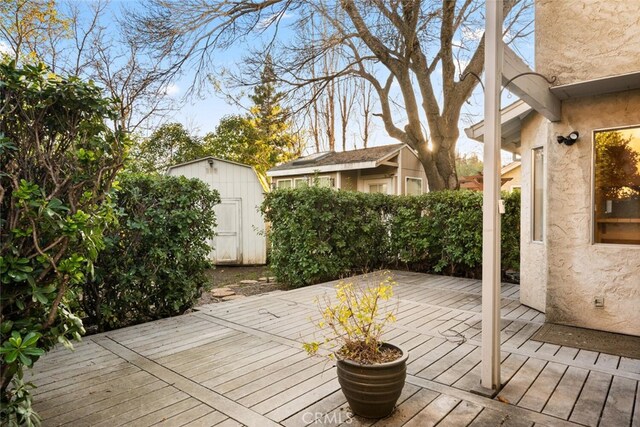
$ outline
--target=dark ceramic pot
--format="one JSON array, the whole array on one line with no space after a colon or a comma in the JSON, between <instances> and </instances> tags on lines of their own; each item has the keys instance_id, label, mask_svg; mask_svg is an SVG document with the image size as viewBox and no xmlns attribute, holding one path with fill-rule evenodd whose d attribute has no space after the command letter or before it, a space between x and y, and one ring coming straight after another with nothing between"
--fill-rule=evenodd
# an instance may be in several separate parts
<instances>
[{"instance_id":1,"label":"dark ceramic pot","mask_svg":"<svg viewBox=\"0 0 640 427\"><path fill-rule=\"evenodd\" d=\"M353 412L357 415L367 418L382 418L391 414L405 384L406 372L406 364L409 352L390 344L382 344L386 347L397 348L402 352L402 356L394 361L372 365L364 365L348 360L337 360L337 376L343 392Z\"/></svg>"}]
</instances>

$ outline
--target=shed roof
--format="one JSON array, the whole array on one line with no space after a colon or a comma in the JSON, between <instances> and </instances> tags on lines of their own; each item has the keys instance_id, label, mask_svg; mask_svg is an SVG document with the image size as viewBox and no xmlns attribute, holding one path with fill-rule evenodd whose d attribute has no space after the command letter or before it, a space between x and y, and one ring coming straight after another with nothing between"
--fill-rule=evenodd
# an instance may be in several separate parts
<instances>
[{"instance_id":1,"label":"shed roof","mask_svg":"<svg viewBox=\"0 0 640 427\"><path fill-rule=\"evenodd\" d=\"M192 164L204 161L208 161L210 159L215 161L228 163L247 168L253 169L252 166L232 161L211 156L200 158L185 162L174 165L167 168L167 173L172 169Z\"/></svg>"}]
</instances>

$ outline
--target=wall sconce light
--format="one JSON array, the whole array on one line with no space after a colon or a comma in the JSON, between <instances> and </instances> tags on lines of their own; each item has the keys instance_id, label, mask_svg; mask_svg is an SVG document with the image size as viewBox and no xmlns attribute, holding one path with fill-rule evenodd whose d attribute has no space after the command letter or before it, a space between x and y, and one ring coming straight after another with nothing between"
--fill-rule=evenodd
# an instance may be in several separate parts
<instances>
[{"instance_id":1,"label":"wall sconce light","mask_svg":"<svg viewBox=\"0 0 640 427\"><path fill-rule=\"evenodd\" d=\"M209 166L213 168L214 164L214 160L210 158L209 157L208 162Z\"/></svg>"},{"instance_id":2,"label":"wall sconce light","mask_svg":"<svg viewBox=\"0 0 640 427\"><path fill-rule=\"evenodd\" d=\"M565 145L570 146L574 144L578 139L580 134L576 131L572 131L567 137L565 137L561 135L557 136L557 142L560 144L564 143Z\"/></svg>"}]
</instances>

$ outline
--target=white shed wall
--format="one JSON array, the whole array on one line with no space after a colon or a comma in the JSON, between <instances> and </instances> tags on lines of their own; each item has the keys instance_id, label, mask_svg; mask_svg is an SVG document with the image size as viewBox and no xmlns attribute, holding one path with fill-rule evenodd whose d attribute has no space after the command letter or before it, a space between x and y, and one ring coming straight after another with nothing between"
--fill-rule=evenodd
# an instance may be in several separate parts
<instances>
[{"instance_id":1,"label":"white shed wall","mask_svg":"<svg viewBox=\"0 0 640 427\"><path fill-rule=\"evenodd\" d=\"M224 161L224 160L215 159L212 167L206 158L199 161L173 167L169 170L168 174L174 176L184 176L188 178L197 178L205 182L212 188L218 191L222 200L229 199L241 199L241 238L242 264L247 265L266 264L266 239L264 234L265 224L259 209L264 197L263 189L253 169L249 167Z\"/></svg>"}]
</instances>

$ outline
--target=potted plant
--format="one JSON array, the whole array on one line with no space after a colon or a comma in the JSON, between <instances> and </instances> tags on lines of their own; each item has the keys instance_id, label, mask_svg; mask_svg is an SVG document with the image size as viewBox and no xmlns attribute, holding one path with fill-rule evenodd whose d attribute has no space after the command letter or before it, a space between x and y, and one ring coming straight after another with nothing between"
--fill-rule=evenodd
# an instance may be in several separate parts
<instances>
[{"instance_id":1,"label":"potted plant","mask_svg":"<svg viewBox=\"0 0 640 427\"><path fill-rule=\"evenodd\" d=\"M396 345L381 340L387 326L395 320L397 305L390 301L393 295L393 280L387 275L374 285L358 284L351 282L340 282L337 286L334 300L327 296L317 301L321 316L314 324L324 335L322 340L305 343L304 348L310 354L316 354L323 345L330 346L328 356L337 360L337 375L343 392L353 412L358 415L367 418L380 418L388 416L392 412L404 386L406 375L406 364L409 354Z\"/></svg>"}]
</instances>

